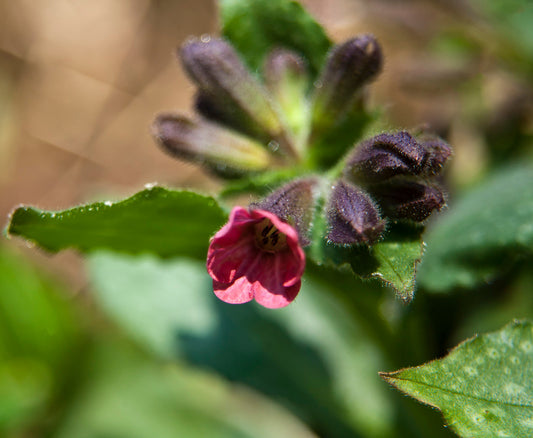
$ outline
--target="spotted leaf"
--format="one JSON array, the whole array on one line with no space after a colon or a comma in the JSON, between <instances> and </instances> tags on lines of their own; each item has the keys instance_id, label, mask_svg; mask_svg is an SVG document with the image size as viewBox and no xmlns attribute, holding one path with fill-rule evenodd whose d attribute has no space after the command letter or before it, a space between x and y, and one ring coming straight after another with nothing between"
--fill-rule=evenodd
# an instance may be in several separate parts
<instances>
[{"instance_id":1,"label":"spotted leaf","mask_svg":"<svg viewBox=\"0 0 533 438\"><path fill-rule=\"evenodd\" d=\"M418 367L404 369L396 372L380 374L384 379L400 390L417 399L441 410L450 427L461 437L481 437L485 438L500 437L533 437L533 322L512 322L500 331L475 337L462 343L442 359L433 361Z\"/></svg>"}]
</instances>

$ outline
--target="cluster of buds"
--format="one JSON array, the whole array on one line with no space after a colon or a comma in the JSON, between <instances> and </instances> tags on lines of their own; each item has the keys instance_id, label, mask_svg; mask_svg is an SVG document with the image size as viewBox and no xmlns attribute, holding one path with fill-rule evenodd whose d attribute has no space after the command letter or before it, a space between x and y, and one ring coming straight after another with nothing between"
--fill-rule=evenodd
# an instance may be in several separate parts
<instances>
[{"instance_id":1,"label":"cluster of buds","mask_svg":"<svg viewBox=\"0 0 533 438\"><path fill-rule=\"evenodd\" d=\"M452 153L449 146L442 140L426 135L414 137L405 131L378 135L355 146L344 160L345 167L336 177L316 175L291 181L258 202L232 210L228 223L210 240L206 267L213 280L214 293L222 300L234 304L255 300L265 307L284 307L298 294L305 265L305 247L311 243L310 231L317 215L323 215L328 225L324 236L313 235L328 244L347 246L373 244L382 238L388 223L400 220L421 222L445 204L443 191L432 181ZM265 58L262 82L248 70L232 46L226 40L206 38L189 41L177 52L185 70L198 88L195 100L197 117L192 119L182 115L167 113L158 116L153 126L154 135L163 150L180 158L198 163L222 177L233 178L274 169L280 166L297 166L310 175L319 170L308 157L312 148L324 144L316 139L324 138L355 109L361 106L364 88L382 68L382 50L372 35L362 35L333 47L317 80L311 84L305 60L295 53L285 49L275 49Z\"/></svg>"},{"instance_id":2,"label":"cluster of buds","mask_svg":"<svg viewBox=\"0 0 533 438\"><path fill-rule=\"evenodd\" d=\"M336 46L332 49L318 80L311 84L305 60L296 53L285 49L275 49L266 57L263 68L263 83L248 70L232 46L223 39L210 38L194 39L185 43L177 53L189 77L198 87L195 99L196 119L171 113L159 114L153 125L153 133L163 150L180 158L198 163L220 176L233 178L282 166L305 163L307 149L316 137L326 132L342 119L360 97L364 85L374 78L381 69L382 59L381 48L371 35L363 35Z\"/></svg>"},{"instance_id":3,"label":"cluster of buds","mask_svg":"<svg viewBox=\"0 0 533 438\"><path fill-rule=\"evenodd\" d=\"M378 240L385 228L386 220L408 220L418 222L426 220L433 211L441 209L445 203L445 198L442 190L437 184L431 181L440 171L452 153L448 144L436 137L425 135L415 138L405 131L394 133L384 133L362 142L349 154L342 176L333 189L330 198L328 213L330 228L328 238L332 243L343 244L363 243L371 244Z\"/></svg>"}]
</instances>

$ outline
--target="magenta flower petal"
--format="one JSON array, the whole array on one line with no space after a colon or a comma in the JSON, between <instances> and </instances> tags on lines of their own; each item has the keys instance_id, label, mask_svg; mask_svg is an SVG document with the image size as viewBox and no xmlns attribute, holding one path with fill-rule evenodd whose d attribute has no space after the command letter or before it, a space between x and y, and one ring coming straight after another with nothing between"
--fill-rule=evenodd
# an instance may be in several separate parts
<instances>
[{"instance_id":1,"label":"magenta flower petal","mask_svg":"<svg viewBox=\"0 0 533 438\"><path fill-rule=\"evenodd\" d=\"M228 222L211 240L207 260L207 269L213 280L214 291L217 297L226 302L236 304L247 302L254 298L264 307L275 308L286 306L294 299L300 289L301 279L305 266L305 255L299 243L298 231L290 225L284 222L274 214L263 210L249 210L236 206L232 211Z\"/></svg>"},{"instance_id":2,"label":"magenta flower petal","mask_svg":"<svg viewBox=\"0 0 533 438\"><path fill-rule=\"evenodd\" d=\"M295 298L299 291L301 286L301 280L298 280L295 284L289 287L284 287L276 292L272 292L278 285L272 281L266 284L259 282L254 282L254 299L261 305L268 308L279 308L284 307L291 303Z\"/></svg>"},{"instance_id":3,"label":"magenta flower petal","mask_svg":"<svg viewBox=\"0 0 533 438\"><path fill-rule=\"evenodd\" d=\"M253 286L245 277L241 277L234 282L229 284L213 281L213 288L216 296L223 301L232 304L242 304L251 301L254 297L254 291Z\"/></svg>"},{"instance_id":4,"label":"magenta flower petal","mask_svg":"<svg viewBox=\"0 0 533 438\"><path fill-rule=\"evenodd\" d=\"M253 257L256 252L253 233L248 232L251 225L255 223L247 210L241 207L235 207L231 213L228 223L221 228L214 236L209 247L207 259L207 268L209 273L214 280L224 283L231 283L235 277L237 269L241 266L243 260L248 260Z\"/></svg>"},{"instance_id":5,"label":"magenta flower petal","mask_svg":"<svg viewBox=\"0 0 533 438\"><path fill-rule=\"evenodd\" d=\"M305 267L305 254L299 243L299 237L297 231L290 225L282 221L275 215L269 212L262 210L255 210L251 213L260 217L269 219L278 230L285 235L289 251L277 253L272 255L276 264L276 270L280 269L284 271L282 281L285 286L290 286L296 283L302 277ZM271 272L272 266L268 269L265 265L264 271Z\"/></svg>"}]
</instances>

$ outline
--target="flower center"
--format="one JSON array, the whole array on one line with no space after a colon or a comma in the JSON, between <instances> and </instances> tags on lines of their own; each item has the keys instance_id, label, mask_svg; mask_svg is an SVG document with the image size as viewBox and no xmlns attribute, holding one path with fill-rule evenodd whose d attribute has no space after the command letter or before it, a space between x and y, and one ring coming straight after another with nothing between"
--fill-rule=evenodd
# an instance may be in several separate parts
<instances>
[{"instance_id":1,"label":"flower center","mask_svg":"<svg viewBox=\"0 0 533 438\"><path fill-rule=\"evenodd\" d=\"M287 247L286 236L275 227L269 219L265 218L263 220L255 225L255 234L257 246L262 250L273 253L281 251Z\"/></svg>"}]
</instances>

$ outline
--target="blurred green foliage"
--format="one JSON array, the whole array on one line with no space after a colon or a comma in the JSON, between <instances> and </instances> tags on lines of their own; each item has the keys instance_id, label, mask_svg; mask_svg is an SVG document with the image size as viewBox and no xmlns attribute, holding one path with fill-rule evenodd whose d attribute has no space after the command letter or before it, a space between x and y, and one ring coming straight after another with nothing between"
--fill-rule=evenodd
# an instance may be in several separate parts
<instances>
[{"instance_id":1,"label":"blurred green foliage","mask_svg":"<svg viewBox=\"0 0 533 438\"><path fill-rule=\"evenodd\" d=\"M164 189L144 191L129 200L133 209L121 210L122 205L93 204L89 223L103 212L111 220L90 229L80 208L71 210L72 216L64 217L29 209L19 210L20 229L10 229L13 234L33 232L51 250L77 245L87 252L110 245L131 253L167 251L165 261L152 255L121 255L111 252L91 253L88 265L91 284L89 297L70 297L67 288L45 274L17 252L0 246L0 436L15 438L34 436L69 438L186 437L355 437L398 438L454 436L437 413L387 388L376 373L416 365L445 355L456 343L479 332L496 330L514 318L533 318L531 236L531 164L533 139L531 105L533 69L533 6L529 0L494 0L471 2L483 21L457 20L455 28L436 33L429 49L475 71L457 89L462 121L482 146L481 163L467 156L465 165L445 182L451 187L448 212L441 216L427 236L427 257L421 269L415 301L407 307L373 281L362 282L350 273L308 264L301 293L290 308L270 313L252 303L237 307L220 303L212 294L210 280L201 261L209 237L225 218L211 198L196 197L179 211L170 200L184 196ZM259 70L265 50L281 41L306 55L316 75L331 43L323 31L296 2L279 2L223 0L222 9L224 34L233 40L255 70ZM484 60L496 75L503 75L516 87L496 109L487 97L487 77L471 66ZM235 183L225 189L228 195L253 190L261 192L294 175L289 172ZM391 275L411 278L418 252L411 247L405 275L390 265ZM54 240L55 225L65 220L71 226L69 240ZM141 205L155 198L164 208L157 214L145 216ZM332 136L342 151L349 142L343 125ZM170 258L188 251L195 260ZM291 19L296 14L301 27L294 33ZM357 135L361 134L368 121L357 121ZM461 421L462 412L449 414L450 421ZM361 272L366 267L354 260L354 270ZM457 144L457 150L467 150L472 144ZM410 295L414 288L410 282L405 289ZM278 18L276 5L284 5Z\"/></svg>"},{"instance_id":2,"label":"blurred green foliage","mask_svg":"<svg viewBox=\"0 0 533 438\"><path fill-rule=\"evenodd\" d=\"M34 267L21 256L0 246L0 435L8 434L11 430L16 430L39 418L44 418L61 398L68 393L67 385L71 374L75 373L76 355L82 344L82 335L77 313L68 302L64 289Z\"/></svg>"}]
</instances>

